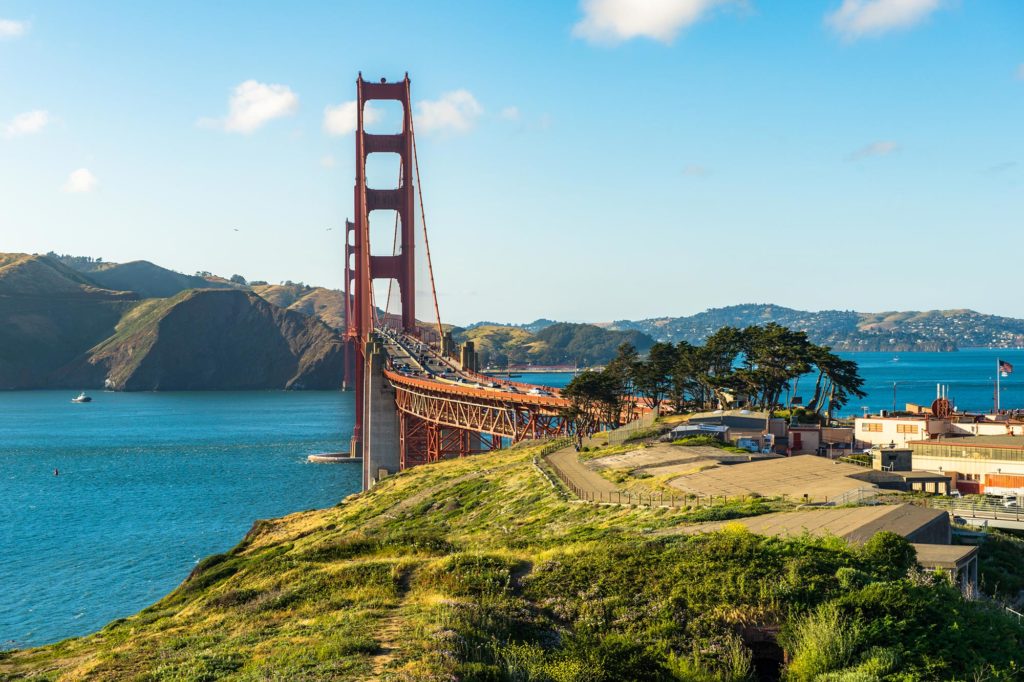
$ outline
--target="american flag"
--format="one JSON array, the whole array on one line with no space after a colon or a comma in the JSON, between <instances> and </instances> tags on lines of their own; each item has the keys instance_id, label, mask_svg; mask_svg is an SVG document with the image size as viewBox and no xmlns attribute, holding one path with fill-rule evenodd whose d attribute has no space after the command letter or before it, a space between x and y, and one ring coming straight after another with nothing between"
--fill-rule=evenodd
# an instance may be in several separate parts
<instances>
[{"instance_id":1,"label":"american flag","mask_svg":"<svg viewBox=\"0 0 1024 682\"><path fill-rule=\"evenodd\" d=\"M1008 376L1013 370L1013 365L1010 363L999 359L998 363L999 371L1002 375L1004 377Z\"/></svg>"}]
</instances>

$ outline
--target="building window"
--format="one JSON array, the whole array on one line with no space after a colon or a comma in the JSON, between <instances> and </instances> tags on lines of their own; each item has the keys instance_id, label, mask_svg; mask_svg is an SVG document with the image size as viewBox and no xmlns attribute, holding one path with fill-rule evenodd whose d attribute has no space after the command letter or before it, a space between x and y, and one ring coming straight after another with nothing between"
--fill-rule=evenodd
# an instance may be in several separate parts
<instances>
[{"instance_id":1,"label":"building window","mask_svg":"<svg viewBox=\"0 0 1024 682\"><path fill-rule=\"evenodd\" d=\"M914 434L918 433L918 425L914 424L897 424L897 433Z\"/></svg>"},{"instance_id":2,"label":"building window","mask_svg":"<svg viewBox=\"0 0 1024 682\"><path fill-rule=\"evenodd\" d=\"M862 432L883 432L883 423L878 423L864 422L862 425Z\"/></svg>"}]
</instances>

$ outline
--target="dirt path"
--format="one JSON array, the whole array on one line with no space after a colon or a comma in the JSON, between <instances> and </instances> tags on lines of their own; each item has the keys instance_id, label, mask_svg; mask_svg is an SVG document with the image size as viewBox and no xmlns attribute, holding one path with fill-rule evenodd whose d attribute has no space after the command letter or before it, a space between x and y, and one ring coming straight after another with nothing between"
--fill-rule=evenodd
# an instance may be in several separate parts
<instances>
[{"instance_id":1,"label":"dirt path","mask_svg":"<svg viewBox=\"0 0 1024 682\"><path fill-rule=\"evenodd\" d=\"M546 457L548 463L560 471L580 490L596 497L616 492L618 488L611 482L590 469L579 461L578 454L572 446L557 451Z\"/></svg>"}]
</instances>

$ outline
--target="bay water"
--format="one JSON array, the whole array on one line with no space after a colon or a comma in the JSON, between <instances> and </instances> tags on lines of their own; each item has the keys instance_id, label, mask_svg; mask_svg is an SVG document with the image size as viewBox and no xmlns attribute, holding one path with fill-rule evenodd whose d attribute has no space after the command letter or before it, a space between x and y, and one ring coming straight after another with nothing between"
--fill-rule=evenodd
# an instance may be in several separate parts
<instances>
[{"instance_id":1,"label":"bay water","mask_svg":"<svg viewBox=\"0 0 1024 682\"><path fill-rule=\"evenodd\" d=\"M353 393L330 392L95 393L91 404L72 404L73 391L0 392L0 648L25 647L92 632L114 619L135 613L174 589L202 557L231 549L257 520L335 504L361 487L361 468L355 464L307 464L306 454L344 450L353 425Z\"/></svg>"}]
</instances>

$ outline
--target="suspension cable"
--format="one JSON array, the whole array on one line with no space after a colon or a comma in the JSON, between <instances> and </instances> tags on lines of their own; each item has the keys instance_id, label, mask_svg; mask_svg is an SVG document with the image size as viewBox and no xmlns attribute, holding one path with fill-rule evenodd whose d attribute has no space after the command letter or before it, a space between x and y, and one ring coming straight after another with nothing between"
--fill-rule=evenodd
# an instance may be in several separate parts
<instances>
[{"instance_id":1,"label":"suspension cable","mask_svg":"<svg viewBox=\"0 0 1024 682\"><path fill-rule=\"evenodd\" d=\"M436 319L439 336L439 349L443 348L443 342L444 336L439 309L428 236L421 185L421 179L418 164L418 157L412 112L410 110L410 130L412 138L414 166L415 170L417 194L421 213L421 221L423 228L424 240ZM408 94L408 81L406 81L407 92Z\"/></svg>"},{"instance_id":2,"label":"suspension cable","mask_svg":"<svg viewBox=\"0 0 1024 682\"><path fill-rule=\"evenodd\" d=\"M397 252L399 229L399 211L395 212L394 230L392 256L396 256ZM388 283L388 289L386 307L384 310L386 323L387 317L391 302L392 294L392 287L394 282L394 278L389 278ZM400 158L398 186L401 187L403 172L403 165Z\"/></svg>"}]
</instances>

